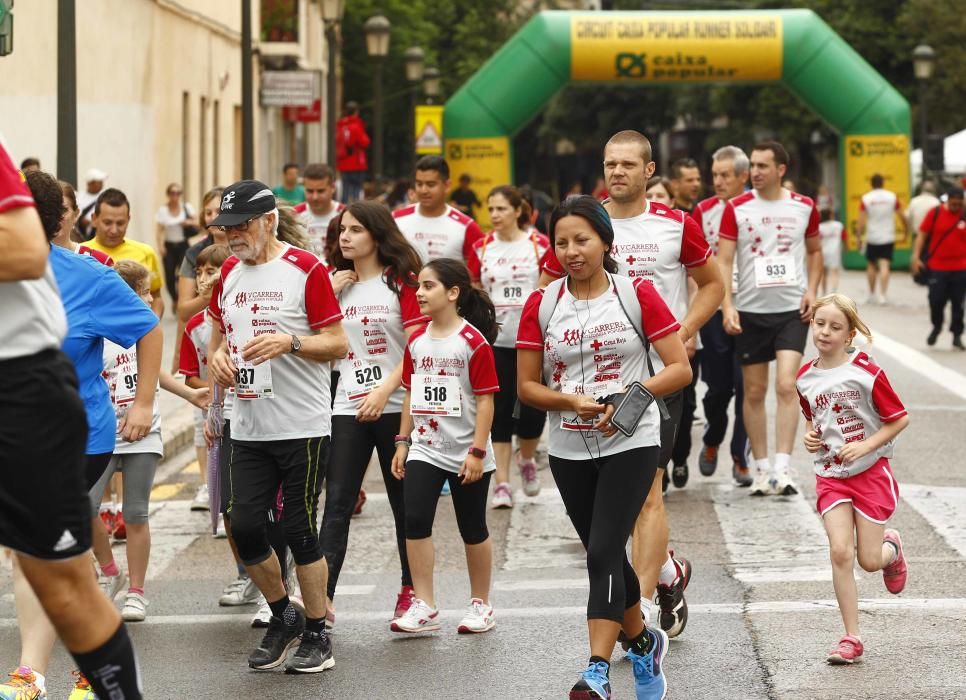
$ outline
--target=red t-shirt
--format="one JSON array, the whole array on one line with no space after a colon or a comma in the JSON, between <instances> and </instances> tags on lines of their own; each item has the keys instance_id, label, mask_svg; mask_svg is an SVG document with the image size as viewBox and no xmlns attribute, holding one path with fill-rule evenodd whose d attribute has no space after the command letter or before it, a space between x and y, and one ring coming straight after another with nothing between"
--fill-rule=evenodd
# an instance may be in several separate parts
<instances>
[{"instance_id":1,"label":"red t-shirt","mask_svg":"<svg viewBox=\"0 0 966 700\"><path fill-rule=\"evenodd\" d=\"M951 212L944 203L926 214L920 225L920 234L930 235L929 246L928 269L938 271L956 271L966 269L966 221L963 217L963 211Z\"/></svg>"}]
</instances>

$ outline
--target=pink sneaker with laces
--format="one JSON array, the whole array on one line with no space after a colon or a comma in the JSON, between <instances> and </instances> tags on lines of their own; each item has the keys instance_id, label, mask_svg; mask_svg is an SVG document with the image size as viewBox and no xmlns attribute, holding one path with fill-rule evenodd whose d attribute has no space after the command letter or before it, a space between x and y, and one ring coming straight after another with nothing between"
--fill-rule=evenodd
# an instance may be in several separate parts
<instances>
[{"instance_id":1,"label":"pink sneaker with laces","mask_svg":"<svg viewBox=\"0 0 966 700\"><path fill-rule=\"evenodd\" d=\"M860 659L863 653L864 649L862 642L858 638L851 635L845 635L839 642L837 647L831 651L827 659L828 664L839 665L852 664Z\"/></svg>"},{"instance_id":2,"label":"pink sneaker with laces","mask_svg":"<svg viewBox=\"0 0 966 700\"><path fill-rule=\"evenodd\" d=\"M897 594L903 590L906 584L907 578L907 567L903 552L901 540L899 533L895 530L891 529L884 530L883 542L888 542L896 548L897 554L893 562L883 568L883 578L886 588L890 593Z\"/></svg>"},{"instance_id":3,"label":"pink sneaker with laces","mask_svg":"<svg viewBox=\"0 0 966 700\"><path fill-rule=\"evenodd\" d=\"M541 487L540 479L537 473L537 465L533 459L525 460L518 456L518 466L522 479L524 492L527 497L535 497L540 493Z\"/></svg>"},{"instance_id":4,"label":"pink sneaker with laces","mask_svg":"<svg viewBox=\"0 0 966 700\"><path fill-rule=\"evenodd\" d=\"M393 619L397 619L403 616L409 609L412 605L415 598L414 589L410 586L402 586L397 598Z\"/></svg>"}]
</instances>

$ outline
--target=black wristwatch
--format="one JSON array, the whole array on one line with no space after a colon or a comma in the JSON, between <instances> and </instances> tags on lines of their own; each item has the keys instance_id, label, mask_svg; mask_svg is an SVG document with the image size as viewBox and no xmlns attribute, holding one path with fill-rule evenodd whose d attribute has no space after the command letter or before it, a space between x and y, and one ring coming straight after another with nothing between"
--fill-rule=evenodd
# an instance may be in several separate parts
<instances>
[{"instance_id":1,"label":"black wristwatch","mask_svg":"<svg viewBox=\"0 0 966 700\"><path fill-rule=\"evenodd\" d=\"M291 342L291 353L296 354L301 350L301 343L299 337L293 334Z\"/></svg>"}]
</instances>

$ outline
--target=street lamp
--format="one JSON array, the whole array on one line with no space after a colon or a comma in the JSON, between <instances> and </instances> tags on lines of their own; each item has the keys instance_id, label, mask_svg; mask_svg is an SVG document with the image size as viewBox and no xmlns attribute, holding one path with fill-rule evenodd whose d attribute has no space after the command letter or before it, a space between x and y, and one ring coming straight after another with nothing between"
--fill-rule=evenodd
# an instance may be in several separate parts
<instances>
[{"instance_id":1,"label":"street lamp","mask_svg":"<svg viewBox=\"0 0 966 700\"><path fill-rule=\"evenodd\" d=\"M374 176L377 181L381 178L383 167L383 110L382 79L383 63L389 49L391 30L391 25L388 19L381 15L371 17L364 23L363 30L365 35L368 55L375 61L374 82L374 101L375 105L374 114Z\"/></svg>"},{"instance_id":2,"label":"street lamp","mask_svg":"<svg viewBox=\"0 0 966 700\"><path fill-rule=\"evenodd\" d=\"M423 77L423 90L431 105L434 98L437 98L441 92L441 83L440 78L441 74L438 68L434 66L430 66L425 69Z\"/></svg>"},{"instance_id":3,"label":"street lamp","mask_svg":"<svg viewBox=\"0 0 966 700\"><path fill-rule=\"evenodd\" d=\"M339 34L338 29L344 13L344 0L322 0L322 11L326 43L328 54L328 64L326 94L326 110L328 123L327 136L327 158L330 165L334 168L336 164L335 151L335 140L337 117L336 95L337 89L337 60L339 52Z\"/></svg>"},{"instance_id":4,"label":"street lamp","mask_svg":"<svg viewBox=\"0 0 966 700\"><path fill-rule=\"evenodd\" d=\"M410 85L410 114L408 122L410 127L411 150L410 157L414 170L416 155L416 119L415 115L417 102L418 85L423 79L425 64L425 53L420 47L414 46L407 49L404 54L406 78Z\"/></svg>"},{"instance_id":5,"label":"street lamp","mask_svg":"<svg viewBox=\"0 0 966 700\"><path fill-rule=\"evenodd\" d=\"M922 156L921 171L921 181L925 181L928 173L927 159L928 141L927 103L927 85L933 74L936 58L935 51L929 46L925 44L917 45L912 53L914 74L919 84L918 93L920 109L920 144Z\"/></svg>"}]
</instances>

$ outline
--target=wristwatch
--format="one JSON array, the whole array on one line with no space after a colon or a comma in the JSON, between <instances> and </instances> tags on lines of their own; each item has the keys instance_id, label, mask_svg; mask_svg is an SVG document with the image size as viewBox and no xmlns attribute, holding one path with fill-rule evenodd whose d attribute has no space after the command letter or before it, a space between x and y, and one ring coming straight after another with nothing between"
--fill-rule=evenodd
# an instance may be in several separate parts
<instances>
[{"instance_id":1,"label":"wristwatch","mask_svg":"<svg viewBox=\"0 0 966 700\"><path fill-rule=\"evenodd\" d=\"M468 455L475 457L479 459L483 459L486 455L486 451L487 450L475 447L470 447L468 451Z\"/></svg>"},{"instance_id":2,"label":"wristwatch","mask_svg":"<svg viewBox=\"0 0 966 700\"><path fill-rule=\"evenodd\" d=\"M299 337L293 334L291 342L291 353L296 354L301 350L301 343Z\"/></svg>"}]
</instances>

